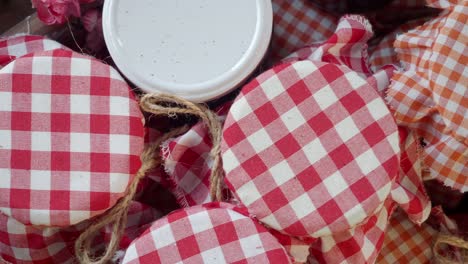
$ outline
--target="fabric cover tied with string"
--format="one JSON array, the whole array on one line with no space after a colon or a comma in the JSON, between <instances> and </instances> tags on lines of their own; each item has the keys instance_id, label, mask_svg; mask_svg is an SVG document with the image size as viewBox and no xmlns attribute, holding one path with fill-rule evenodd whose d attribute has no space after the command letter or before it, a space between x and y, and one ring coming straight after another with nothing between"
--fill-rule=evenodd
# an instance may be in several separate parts
<instances>
[{"instance_id":1,"label":"fabric cover tied with string","mask_svg":"<svg viewBox=\"0 0 468 264\"><path fill-rule=\"evenodd\" d=\"M226 183L240 203L246 206L250 214L271 228L288 235L304 239L320 238L311 252L315 258L335 262L344 261L373 262L377 256L388 218L396 204L400 202L419 223L426 219L430 210L430 204L424 192L420 193L422 182L420 174L416 173L411 180L405 180L408 175L400 170L400 134L392 114L381 97L393 73L393 68L375 72L369 68L366 43L372 35L372 30L365 18L358 16L345 16L339 22L335 33L325 42L315 44L295 52L280 64L260 75L244 87L232 105L224 126L222 146ZM402 197L392 196L404 193Z\"/></svg>"}]
</instances>

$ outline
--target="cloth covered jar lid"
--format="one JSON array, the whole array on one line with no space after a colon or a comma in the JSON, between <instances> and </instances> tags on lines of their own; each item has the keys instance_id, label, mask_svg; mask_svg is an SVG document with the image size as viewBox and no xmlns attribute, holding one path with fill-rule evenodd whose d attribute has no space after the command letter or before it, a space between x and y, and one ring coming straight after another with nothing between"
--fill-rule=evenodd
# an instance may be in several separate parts
<instances>
[{"instance_id":1,"label":"cloth covered jar lid","mask_svg":"<svg viewBox=\"0 0 468 264\"><path fill-rule=\"evenodd\" d=\"M0 211L26 225L47 226L65 226L72 225L96 215L110 208L123 194L128 184L140 166L139 156L143 149L144 143L142 117L138 104L129 87L117 72L112 67L90 57L62 49L34 53L18 58L0 70Z\"/></svg>"},{"instance_id":2,"label":"cloth covered jar lid","mask_svg":"<svg viewBox=\"0 0 468 264\"><path fill-rule=\"evenodd\" d=\"M392 183L397 175L399 166L399 140L397 126L385 103L374 88L363 78L347 67L330 63L305 60L282 64L262 74L245 86L232 105L224 126L222 147L224 167L228 186L248 209L250 214L272 228L289 235L301 237L320 237L347 230L361 223L380 209L391 190Z\"/></svg>"},{"instance_id":3,"label":"cloth covered jar lid","mask_svg":"<svg viewBox=\"0 0 468 264\"><path fill-rule=\"evenodd\" d=\"M122 263L256 263L291 263L290 259L285 250L273 235L268 232L266 228L245 215L238 208L226 203L210 203L204 205L191 207L173 212L167 216L154 222L151 227L132 243L127 250Z\"/></svg>"}]
</instances>

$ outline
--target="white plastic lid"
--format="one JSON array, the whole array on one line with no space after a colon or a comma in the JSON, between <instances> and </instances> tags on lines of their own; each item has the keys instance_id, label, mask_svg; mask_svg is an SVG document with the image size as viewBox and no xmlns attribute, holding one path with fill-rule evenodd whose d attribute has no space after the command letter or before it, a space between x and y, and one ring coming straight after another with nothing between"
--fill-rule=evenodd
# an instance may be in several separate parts
<instances>
[{"instance_id":1,"label":"white plastic lid","mask_svg":"<svg viewBox=\"0 0 468 264\"><path fill-rule=\"evenodd\" d=\"M233 89L252 73L262 59L268 47L272 29L272 8L270 0L140 0L136 1L124 0L105 1L103 13L103 27L105 40L110 53L117 66L128 79L144 91L170 93L198 102L207 101L222 96Z\"/></svg>"}]
</instances>

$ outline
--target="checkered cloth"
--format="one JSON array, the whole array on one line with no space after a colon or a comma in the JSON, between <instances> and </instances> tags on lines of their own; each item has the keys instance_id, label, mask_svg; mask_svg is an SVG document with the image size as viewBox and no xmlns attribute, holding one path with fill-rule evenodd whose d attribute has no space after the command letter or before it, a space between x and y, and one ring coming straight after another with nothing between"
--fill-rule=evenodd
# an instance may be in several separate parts
<instances>
[{"instance_id":1,"label":"checkered cloth","mask_svg":"<svg viewBox=\"0 0 468 264\"><path fill-rule=\"evenodd\" d=\"M337 19L321 10L312 4L310 0L297 0L293 1L287 0L272 0L272 4L274 17L274 25L271 43L271 53L268 60L275 62L282 58L303 47L317 42L321 42L329 38L333 33L337 24Z\"/></svg>"},{"instance_id":2,"label":"checkered cloth","mask_svg":"<svg viewBox=\"0 0 468 264\"><path fill-rule=\"evenodd\" d=\"M336 31L332 34L328 40L308 46L298 50L282 60L283 63L292 62L298 60L306 60L321 61L344 65L356 72L362 77L367 78L367 82L377 90L382 97L384 97L392 76L397 68L393 65L387 65L379 69L373 70L368 59L368 48L367 43L372 38L373 34L370 23L364 17L353 15L348 15L342 17L339 21Z\"/></svg>"},{"instance_id":3,"label":"checkered cloth","mask_svg":"<svg viewBox=\"0 0 468 264\"><path fill-rule=\"evenodd\" d=\"M369 67L367 49L367 42L373 35L372 29L370 24L364 17L355 15L348 15L341 18L335 31L326 41L303 48L289 55L283 62L288 62L298 60L302 60L323 61L346 66L363 76L367 77L373 74Z\"/></svg>"},{"instance_id":4,"label":"checkered cloth","mask_svg":"<svg viewBox=\"0 0 468 264\"><path fill-rule=\"evenodd\" d=\"M376 263L381 264L406 263L425 264L432 263L433 254L432 247L439 232L450 233L456 233L457 228L455 223L444 214L440 207L435 207L432 211L432 215L428 223L424 223L420 226L412 222L403 211L397 210L390 219L383 246Z\"/></svg>"},{"instance_id":5,"label":"checkered cloth","mask_svg":"<svg viewBox=\"0 0 468 264\"><path fill-rule=\"evenodd\" d=\"M211 174L212 160L210 156L210 151L212 147L212 142L207 128L201 121L192 127L188 132L176 138L164 142L162 148L161 152L164 162L165 173L167 173L167 179L169 183L169 187L182 207L186 207L203 204L211 201L210 192L210 183L209 179ZM229 101L215 111L223 121L232 103ZM161 178L163 182L165 178Z\"/></svg>"},{"instance_id":6,"label":"checkered cloth","mask_svg":"<svg viewBox=\"0 0 468 264\"><path fill-rule=\"evenodd\" d=\"M245 86L231 108L224 127L222 150L227 184L249 211L263 223L283 233L300 237L316 237L332 235L352 228L379 211L390 192L392 183L397 176L399 156L398 131L391 113L375 89L356 73L347 67L334 64L304 60L280 65L262 74ZM353 29L346 31L341 28L363 20L356 17L348 17L341 20L338 31L352 39ZM327 53L317 49L330 60L340 61ZM339 45L343 50L347 50L347 45ZM360 29L366 24L362 22Z\"/></svg>"},{"instance_id":7,"label":"checkered cloth","mask_svg":"<svg viewBox=\"0 0 468 264\"><path fill-rule=\"evenodd\" d=\"M376 263L380 264L407 263L429 264L432 258L432 248L433 238L439 233L427 224L419 226L415 224L409 219L405 213L401 211L397 211L391 218L389 222L389 226L385 235L384 245L383 246Z\"/></svg>"},{"instance_id":8,"label":"checkered cloth","mask_svg":"<svg viewBox=\"0 0 468 264\"><path fill-rule=\"evenodd\" d=\"M348 231L330 236L322 237L318 243L314 243L310 249L309 263L374 263L383 244L385 232L390 217L395 207L395 203L390 200L386 200L384 205L380 211L375 215L369 218L367 222Z\"/></svg>"},{"instance_id":9,"label":"checkered cloth","mask_svg":"<svg viewBox=\"0 0 468 264\"><path fill-rule=\"evenodd\" d=\"M269 231L278 241L285 249L287 251L293 262L293 263L298 264L307 262L309 254L309 249L312 243L318 240L314 238L310 239L301 239L287 235L281 233L273 229L269 229Z\"/></svg>"},{"instance_id":10,"label":"checkered cloth","mask_svg":"<svg viewBox=\"0 0 468 264\"><path fill-rule=\"evenodd\" d=\"M208 131L203 123L198 123L186 133L175 139L172 139L164 143L162 150L165 170L169 177L170 182L172 182L171 189L178 200L179 204L183 207L187 207L202 204L211 201L209 188L210 184L211 163L210 152L212 146L210 137Z\"/></svg>"},{"instance_id":11,"label":"checkered cloth","mask_svg":"<svg viewBox=\"0 0 468 264\"><path fill-rule=\"evenodd\" d=\"M65 227L80 222L103 212L112 206L123 194L127 186L140 166L139 156L143 148L143 134L142 115L129 87L116 71L109 66L89 57L60 49L30 54L19 58L2 69L0 75L0 211L26 225Z\"/></svg>"},{"instance_id":12,"label":"checkered cloth","mask_svg":"<svg viewBox=\"0 0 468 264\"><path fill-rule=\"evenodd\" d=\"M290 259L284 249L278 242L265 228L248 217L231 205L224 203L212 203L193 207L174 212L156 222L128 247L122 263L242 263L290 263Z\"/></svg>"},{"instance_id":13,"label":"checkered cloth","mask_svg":"<svg viewBox=\"0 0 468 264\"><path fill-rule=\"evenodd\" d=\"M17 36L5 38L0 38L0 69L18 57L31 53L36 52L57 49L69 49L64 46L52 40L48 39L43 36L37 36L25 35L23 36Z\"/></svg>"},{"instance_id":14,"label":"checkered cloth","mask_svg":"<svg viewBox=\"0 0 468 264\"><path fill-rule=\"evenodd\" d=\"M74 244L75 240L79 235L90 223L90 221L85 221L73 226L63 228L51 227L42 228L38 227L24 225L13 218L5 215L0 212L0 262L5 261L24 264L31 263L74 263ZM149 224L161 217L161 213L153 208L141 203L133 201L130 206L128 215L128 219L124 234L120 246L121 250L126 249L130 243L149 227ZM108 241L112 229L109 225L101 233L94 242L93 247L95 251L103 250L104 246Z\"/></svg>"},{"instance_id":15,"label":"checkered cloth","mask_svg":"<svg viewBox=\"0 0 468 264\"><path fill-rule=\"evenodd\" d=\"M400 171L399 176L392 191L391 195L394 201L398 203L401 208L406 212L412 221L419 224L424 222L429 216L431 209L431 203L428 196L427 196L423 182L423 176L420 157L420 149L418 143L418 139L413 131L409 131L404 127L399 127L400 135L400 147L401 151L400 162Z\"/></svg>"},{"instance_id":16,"label":"checkered cloth","mask_svg":"<svg viewBox=\"0 0 468 264\"><path fill-rule=\"evenodd\" d=\"M468 55L468 26L466 22L468 18L468 1L428 0L429 6L445 10L438 17L425 24L398 37L395 46L398 54L405 66L405 71L396 73L388 92L388 101L395 110L395 115L398 123L416 130L418 136L424 138L424 149L423 162L430 174L430 178L435 178L442 182L446 185L464 192L468 191L468 150L467 146L468 126L468 77L467 73Z\"/></svg>"}]
</instances>

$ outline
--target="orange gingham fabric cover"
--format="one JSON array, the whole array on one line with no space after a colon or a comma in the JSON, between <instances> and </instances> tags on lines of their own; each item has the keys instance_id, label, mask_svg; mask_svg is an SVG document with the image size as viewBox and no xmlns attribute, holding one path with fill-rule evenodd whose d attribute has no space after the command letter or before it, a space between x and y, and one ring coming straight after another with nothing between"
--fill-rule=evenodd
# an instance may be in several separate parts
<instances>
[{"instance_id":1,"label":"orange gingham fabric cover","mask_svg":"<svg viewBox=\"0 0 468 264\"><path fill-rule=\"evenodd\" d=\"M446 185L464 192L468 191L468 147L468 112L468 70L466 66L468 62L468 1L427 0L430 7L444 9L437 18L398 37L395 43L395 47L399 57L404 66L404 70L395 74L388 92L388 102L395 111L395 116L399 124L416 130L418 135L424 140L424 152L422 157L425 168L428 172L428 179L436 178Z\"/></svg>"}]
</instances>

